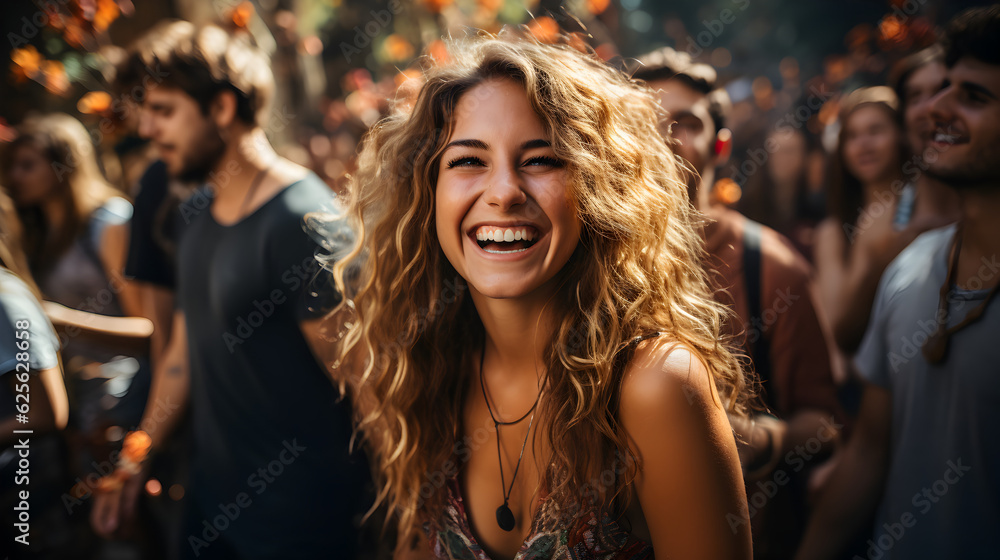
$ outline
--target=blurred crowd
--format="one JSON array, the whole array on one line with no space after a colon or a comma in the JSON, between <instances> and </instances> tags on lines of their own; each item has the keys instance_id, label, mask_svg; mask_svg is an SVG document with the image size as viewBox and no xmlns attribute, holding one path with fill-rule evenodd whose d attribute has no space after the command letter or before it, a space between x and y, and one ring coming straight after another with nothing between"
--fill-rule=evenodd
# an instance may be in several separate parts
<instances>
[{"instance_id":1,"label":"blurred crowd","mask_svg":"<svg viewBox=\"0 0 1000 560\"><path fill-rule=\"evenodd\" d=\"M104 58L108 82L126 86L83 94L74 114L34 111L0 127L0 316L31 316L30 327L0 325L5 348L21 329L31 333L30 421L17 420L19 386L13 361L0 361L1 432L0 437L0 550L14 558L175 558L215 546L210 524L187 526L182 518L192 492L214 484L201 467L241 454L228 448L261 433L248 426L238 437L221 433L193 445L217 445L220 458L192 457L192 433L225 420L205 417L195 407L228 394L230 380L206 388L195 385L177 402L160 398L175 366L197 376L197 365L186 365L187 352L211 352L196 348L176 351L175 342L214 320L249 278L211 268L212 258L204 255L206 295L187 293L178 257L182 243L197 245L185 227L206 227L202 196L224 200L227 181L252 182L248 198L232 202L233 211L273 193L269 177L294 163L314 173L327 193L343 193L367 130L392 111L409 112L421 90L421 64L446 63L447 51L435 37L420 48L400 36L381 45L392 61L427 55L378 78L360 64L339 74L339 98L320 93L307 76L324 45L314 36L299 36L291 11L263 30L252 3L234 4L217 23L226 34L270 45L276 102L269 108L234 106L262 124L276 162L258 177L242 170L206 174L214 193L172 164L195 140L184 131L163 132L175 107L139 92L157 73L127 75L136 52L127 45L90 44L113 20L144 8L137 2L77 2L93 12L72 25L52 7L46 22ZM666 113L658 126L688 169L690 202L706 216L704 264L717 290L716 297L735 312L727 328L760 383L760 412L742 426L735 417L757 558L813 558L831 542L843 543L844 557L906 557L890 516L898 511L880 502L882 494L860 497L866 507L837 504L829 489L849 495L883 487L844 475L874 438L912 454L911 443L898 442L907 395L872 395L871 385L887 389L894 385L860 368L892 353L871 340L894 321L878 311L888 305L886 270L920 236L963 219L961 192L927 168L968 134L941 129L949 109L941 94L956 63L938 40L946 21L897 17L855 28L847 39L849 53L829 55L819 76L805 76L792 56L780 60L781 83L742 74L729 53L677 44L644 52L620 52L596 21L589 35L560 18L539 16L524 27L538 39L587 48L655 90ZM302 325L326 309L322 272L308 263L313 246L277 229L245 251L270 255L269 239L288 238L287 266L265 271L313 299L285 318L277 299L238 312L251 340L238 322L213 367L290 368L252 354L255 345L292 353L300 345L258 325L255 316ZM121 461L128 434L150 433L156 453L115 491L126 493L120 512L95 511ZM17 429L31 429L31 545L13 546L18 533ZM337 515L357 523L374 496L362 458L324 457L351 474L354 494ZM62 70L29 45L16 48L11 72L58 92ZM377 529L358 530L358 557L391 556ZM259 483L271 484L266 467L284 461L280 447L255 449L246 463L264 465ZM972 477L984 477L995 498L999 465L988 455L972 460ZM880 404L892 402L892 437L872 426ZM233 411L256 404L250 389L233 389ZM232 149L225 136L197 145L203 155ZM882 477L900 476L887 448L879 451ZM337 409L329 419L303 413L301 421L324 426L347 413ZM201 230L202 235L227 235L224 216L214 215L219 230ZM299 462L295 476L312 485L310 466ZM820 524L848 526L837 542ZM334 385L309 392L336 402ZM988 294L979 315L998 316ZM1000 64L995 55L981 64L996 75ZM262 382L251 389L268 395L280 390ZM251 409L241 413L268 418L278 411ZM155 149L148 139L158 134L170 139ZM251 75L237 89L261 87ZM889 484L886 497L907 494ZM980 517L996 519L999 503ZM995 292L992 275L979 285ZM1000 122L987 121L995 140ZM235 458L233 476L246 477Z\"/></svg>"}]
</instances>

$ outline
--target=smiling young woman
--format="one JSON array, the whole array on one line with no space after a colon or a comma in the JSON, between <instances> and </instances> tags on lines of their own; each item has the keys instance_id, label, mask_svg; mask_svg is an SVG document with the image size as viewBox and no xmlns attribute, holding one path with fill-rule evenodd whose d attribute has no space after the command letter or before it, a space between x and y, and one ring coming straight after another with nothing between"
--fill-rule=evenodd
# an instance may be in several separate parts
<instances>
[{"instance_id":1,"label":"smiling young woman","mask_svg":"<svg viewBox=\"0 0 1000 560\"><path fill-rule=\"evenodd\" d=\"M722 342L719 328L726 309L712 302L699 261L701 244L679 163L657 130L657 103L653 93L587 53L502 34L451 43L449 62L430 69L412 113L391 116L372 129L350 189L350 212L359 234L353 252L335 265L335 276L349 299L337 320L349 314L339 346L359 413L359 429L368 443L381 485L380 500L398 523L401 552L422 552L440 558L570 558L651 558L749 558L749 519L734 439L725 412L744 412L748 389L738 363Z\"/></svg>"}]
</instances>

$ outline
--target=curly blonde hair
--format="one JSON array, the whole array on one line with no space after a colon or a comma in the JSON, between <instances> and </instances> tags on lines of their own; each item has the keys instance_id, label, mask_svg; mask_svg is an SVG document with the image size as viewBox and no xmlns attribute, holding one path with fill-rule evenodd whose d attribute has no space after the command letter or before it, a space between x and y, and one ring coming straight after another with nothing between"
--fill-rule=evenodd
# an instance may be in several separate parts
<instances>
[{"instance_id":1,"label":"curly blonde hair","mask_svg":"<svg viewBox=\"0 0 1000 560\"><path fill-rule=\"evenodd\" d=\"M450 60L430 68L411 114L390 115L371 129L349 188L349 215L358 234L352 252L333 267L338 286L347 296L349 317L340 338L340 357L356 364L356 378L348 382L357 396L360 432L367 441L380 485L378 499L398 521L401 537L413 536L419 522L434 519L442 502L443 476L456 473L455 454L461 455L461 405L485 335L464 282L442 252L435 232L435 197L439 160L454 124L454 112L462 95L487 80L504 79L519 83L550 134L555 155L565 164L569 192L583 225L580 242L562 273L563 287L552 301L559 324L544 352L548 383L535 422L553 446L543 484L557 504L577 504L585 487L594 491L591 506L621 505L622 492L635 476L636 461L617 413L622 377L636 337L658 331L689 348L705 363L730 411L744 411L747 385L738 361L722 341L721 326L727 310L712 300L701 264L700 218L689 202L681 165L656 128L663 115L652 92L593 56L562 45L547 45L508 33L450 41ZM619 474L612 485L593 485L607 469Z\"/></svg>"}]
</instances>

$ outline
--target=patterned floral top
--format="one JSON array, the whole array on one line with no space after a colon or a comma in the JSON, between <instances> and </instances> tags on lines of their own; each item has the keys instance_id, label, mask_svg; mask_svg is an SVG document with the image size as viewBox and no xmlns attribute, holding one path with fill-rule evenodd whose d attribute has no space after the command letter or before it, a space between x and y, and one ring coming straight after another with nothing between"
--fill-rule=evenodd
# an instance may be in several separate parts
<instances>
[{"instance_id":1,"label":"patterned floral top","mask_svg":"<svg viewBox=\"0 0 1000 560\"><path fill-rule=\"evenodd\" d=\"M515 556L515 560L653 560L653 550L651 545L628 534L605 512L592 511L567 519L552 500L543 500L526 539ZM490 560L472 533L457 479L452 477L446 485L447 494L444 511L437 523L426 523L424 528L428 535L432 550L436 558L444 560Z\"/></svg>"}]
</instances>

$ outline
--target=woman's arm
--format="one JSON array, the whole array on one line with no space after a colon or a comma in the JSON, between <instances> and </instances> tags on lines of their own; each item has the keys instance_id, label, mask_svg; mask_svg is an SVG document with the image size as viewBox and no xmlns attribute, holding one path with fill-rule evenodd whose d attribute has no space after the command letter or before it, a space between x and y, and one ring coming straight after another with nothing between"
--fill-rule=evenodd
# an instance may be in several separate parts
<instances>
[{"instance_id":1,"label":"woman's arm","mask_svg":"<svg viewBox=\"0 0 1000 560\"><path fill-rule=\"evenodd\" d=\"M827 326L832 333L832 325L838 315L837 308L841 300L841 290L847 271L847 262L845 248L846 240L838 222L833 218L828 218L817 226L814 254L817 303L821 310L819 314L820 319L829 321Z\"/></svg>"},{"instance_id":2,"label":"woman's arm","mask_svg":"<svg viewBox=\"0 0 1000 560\"><path fill-rule=\"evenodd\" d=\"M635 483L641 509L650 530L655 555L662 558L709 559L750 559L752 552L748 509L735 440L725 411L707 368L687 350L675 343L655 340L639 347L623 382L619 417L633 442L639 461L639 470Z\"/></svg>"},{"instance_id":3,"label":"woman's arm","mask_svg":"<svg viewBox=\"0 0 1000 560\"><path fill-rule=\"evenodd\" d=\"M102 263L111 288L117 296L125 316L140 317L143 307L140 293L136 286L124 277L124 272L128 250L130 224L109 224L102 233L99 250Z\"/></svg>"},{"instance_id":4,"label":"woman's arm","mask_svg":"<svg viewBox=\"0 0 1000 560\"><path fill-rule=\"evenodd\" d=\"M36 435L65 428L68 418L68 398L60 367L55 367L28 374L13 371L0 376L0 382L10 383L12 392L20 382L18 375L26 376L25 388L20 393L28 396L29 411L27 423L19 423L13 415L0 423L0 449L16 443L17 436L13 430L32 430Z\"/></svg>"},{"instance_id":5,"label":"woman's arm","mask_svg":"<svg viewBox=\"0 0 1000 560\"><path fill-rule=\"evenodd\" d=\"M886 267L920 234L931 229L947 225L944 218L932 216L912 221L904 230L896 231L889 216L876 220L867 228L858 228L850 249L850 256L841 285L842 292L839 303L831 312L834 336L839 348L851 355L859 348L868 325L871 310L880 279Z\"/></svg>"},{"instance_id":6,"label":"woman's arm","mask_svg":"<svg viewBox=\"0 0 1000 560\"><path fill-rule=\"evenodd\" d=\"M51 301L44 301L41 305L61 338L77 338L103 346L112 347L121 352L134 352L142 354L148 353L150 348L150 338L153 332L153 325L149 320L141 317L114 317L72 309Z\"/></svg>"}]
</instances>

